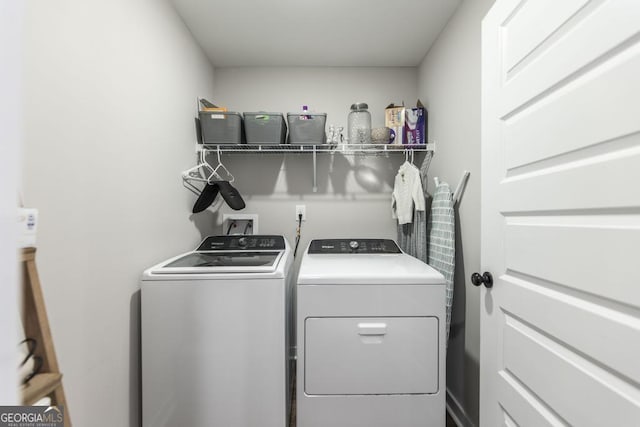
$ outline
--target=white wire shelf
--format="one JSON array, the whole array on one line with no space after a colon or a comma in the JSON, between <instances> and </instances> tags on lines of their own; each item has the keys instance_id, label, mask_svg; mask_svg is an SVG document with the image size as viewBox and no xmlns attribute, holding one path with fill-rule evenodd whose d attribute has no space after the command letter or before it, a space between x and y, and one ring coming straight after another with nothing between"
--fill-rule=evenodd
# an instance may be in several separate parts
<instances>
[{"instance_id":1,"label":"white wire shelf","mask_svg":"<svg viewBox=\"0 0 640 427\"><path fill-rule=\"evenodd\" d=\"M291 153L295 154L314 153L331 153L372 155L392 153L403 153L409 150L417 152L435 151L435 143L430 143L426 144L399 145L393 144L340 144L336 145L326 144L312 144L308 145L296 144L196 144L196 151L204 150L225 153Z\"/></svg>"},{"instance_id":2,"label":"white wire shelf","mask_svg":"<svg viewBox=\"0 0 640 427\"><path fill-rule=\"evenodd\" d=\"M435 143L431 142L426 144L405 144L401 145L391 144L340 144L336 145L326 144L308 145L304 144L196 144L196 152L206 156L211 153L217 153L219 160L221 154L229 153L252 154L312 154L313 178L313 191L317 192L317 154L361 155L376 156L394 154L407 154L417 152L435 152Z\"/></svg>"}]
</instances>

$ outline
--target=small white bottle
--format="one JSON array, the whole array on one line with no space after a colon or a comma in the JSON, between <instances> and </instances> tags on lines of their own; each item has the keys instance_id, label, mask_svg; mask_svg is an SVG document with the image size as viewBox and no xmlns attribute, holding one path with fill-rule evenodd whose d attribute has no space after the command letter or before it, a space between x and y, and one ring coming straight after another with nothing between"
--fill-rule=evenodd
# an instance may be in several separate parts
<instances>
[{"instance_id":1,"label":"small white bottle","mask_svg":"<svg viewBox=\"0 0 640 427\"><path fill-rule=\"evenodd\" d=\"M306 120L310 119L308 108L308 106L307 105L303 105L302 110L302 114L300 117L301 120Z\"/></svg>"}]
</instances>

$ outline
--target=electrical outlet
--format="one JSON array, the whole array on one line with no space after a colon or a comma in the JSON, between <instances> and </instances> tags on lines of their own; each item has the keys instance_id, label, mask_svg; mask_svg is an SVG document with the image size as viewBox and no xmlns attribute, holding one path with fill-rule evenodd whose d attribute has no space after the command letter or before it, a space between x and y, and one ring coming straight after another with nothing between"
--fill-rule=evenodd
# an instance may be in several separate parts
<instances>
[{"instance_id":1,"label":"electrical outlet","mask_svg":"<svg viewBox=\"0 0 640 427\"><path fill-rule=\"evenodd\" d=\"M299 216L301 213L302 217L302 221L306 221L306 205L296 205L295 218L296 223L299 219Z\"/></svg>"}]
</instances>

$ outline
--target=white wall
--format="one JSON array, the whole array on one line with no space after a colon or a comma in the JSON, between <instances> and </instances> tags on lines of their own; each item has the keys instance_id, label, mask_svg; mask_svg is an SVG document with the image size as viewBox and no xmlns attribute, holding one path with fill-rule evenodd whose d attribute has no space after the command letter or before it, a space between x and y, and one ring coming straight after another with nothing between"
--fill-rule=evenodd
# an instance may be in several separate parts
<instances>
[{"instance_id":1,"label":"white wall","mask_svg":"<svg viewBox=\"0 0 640 427\"><path fill-rule=\"evenodd\" d=\"M419 94L429 111L429 134L437 143L437 152L431 166L432 175L439 177L455 187L465 169L472 173L458 210L455 285L451 332L447 360L447 373L448 403L464 425L478 424L479 362L480 335L479 330L479 290L470 284L469 276L480 269L480 72L481 20L495 0L466 0L460 6L424 59L419 69Z\"/></svg>"},{"instance_id":2,"label":"white wall","mask_svg":"<svg viewBox=\"0 0 640 427\"><path fill-rule=\"evenodd\" d=\"M227 155L222 159L236 178L235 184L245 198L248 207L242 212L259 214L260 233L284 234L292 243L295 236L295 204L306 204L308 221L303 225L300 252L312 238L343 237L377 237L396 238L395 224L390 215L390 193L397 168L405 158L400 154L391 157L326 155L318 155L318 193L312 193L312 170L311 155L243 155ZM309 105L311 110L327 113L327 123L346 127L348 113L351 104L359 101L368 102L374 127L384 125L384 108L391 102L415 103L417 93L417 69L413 67L383 68L217 68L215 75L215 95L212 101L236 111L268 111L279 112L300 111L302 105ZM204 213L198 215L211 215L216 222L221 219L214 214ZM220 212L230 212L225 205Z\"/></svg>"},{"instance_id":3,"label":"white wall","mask_svg":"<svg viewBox=\"0 0 640 427\"><path fill-rule=\"evenodd\" d=\"M0 126L0 341L0 405L14 405L18 402L16 370L18 359L17 351L18 335L18 284L16 246L17 196L16 192L18 179L20 136L20 84L21 58L19 44L14 41L20 38L22 27L23 7L20 2L2 2L0 4L0 52L2 52L0 64Z\"/></svg>"},{"instance_id":4,"label":"white wall","mask_svg":"<svg viewBox=\"0 0 640 427\"><path fill-rule=\"evenodd\" d=\"M194 246L201 235L189 219L190 195L182 188L179 172L193 163L195 97L213 94L213 70L172 8L163 0L87 2L82 0L40 1L29 1L25 19L25 118L24 194L27 205L41 209L37 260L72 419L75 426L137 426L139 422L139 276L144 268Z\"/></svg>"}]
</instances>

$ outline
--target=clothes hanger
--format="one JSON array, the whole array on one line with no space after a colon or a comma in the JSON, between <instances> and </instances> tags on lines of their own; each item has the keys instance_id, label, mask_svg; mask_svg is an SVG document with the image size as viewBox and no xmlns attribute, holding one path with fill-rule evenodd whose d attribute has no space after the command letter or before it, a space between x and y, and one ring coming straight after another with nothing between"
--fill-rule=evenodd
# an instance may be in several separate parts
<instances>
[{"instance_id":1,"label":"clothes hanger","mask_svg":"<svg viewBox=\"0 0 640 427\"><path fill-rule=\"evenodd\" d=\"M187 170L182 173L183 181L184 186L198 196L193 208L193 213L198 213L203 211L215 202L218 193L222 194L225 201L232 209L239 210L244 208L245 204L239 192L230 184L236 180L226 167L221 160L221 155L219 145L217 151L218 165L214 168L207 160L207 151L203 149L199 153L199 163L195 166ZM205 186L200 190L192 181L204 182ZM228 180L224 180L218 172L222 169L227 176Z\"/></svg>"},{"instance_id":2,"label":"clothes hanger","mask_svg":"<svg viewBox=\"0 0 640 427\"><path fill-rule=\"evenodd\" d=\"M205 160L206 155L205 150L200 150L198 153L198 164L195 166L182 172L183 186L196 195L201 195L201 189L193 183L196 182L202 182L207 183L215 171Z\"/></svg>"},{"instance_id":3,"label":"clothes hanger","mask_svg":"<svg viewBox=\"0 0 640 427\"><path fill-rule=\"evenodd\" d=\"M222 168L227 176L227 181L232 184L235 180L234 176L230 172L222 162L221 159L220 147L218 145L217 150L217 157L218 165L214 168L212 168L213 172L207 181L210 185L214 181L224 181L218 172ZM215 176L214 180L210 179Z\"/></svg>"},{"instance_id":4,"label":"clothes hanger","mask_svg":"<svg viewBox=\"0 0 640 427\"><path fill-rule=\"evenodd\" d=\"M244 209L246 205L239 191L231 184L235 181L234 177L222 162L220 148L218 145L217 150L217 155L218 165L214 168L205 188L194 206L194 213L196 213L196 209L203 210L207 208L215 199L219 192L224 200L231 209L236 210ZM228 179L226 180L222 179L218 171L223 169ZM215 176L217 179L210 179Z\"/></svg>"},{"instance_id":5,"label":"clothes hanger","mask_svg":"<svg viewBox=\"0 0 640 427\"><path fill-rule=\"evenodd\" d=\"M199 161L197 165L193 167L182 172L183 179L193 181L208 182L211 176L217 172L211 166L205 159L206 155L204 150L199 151Z\"/></svg>"}]
</instances>

